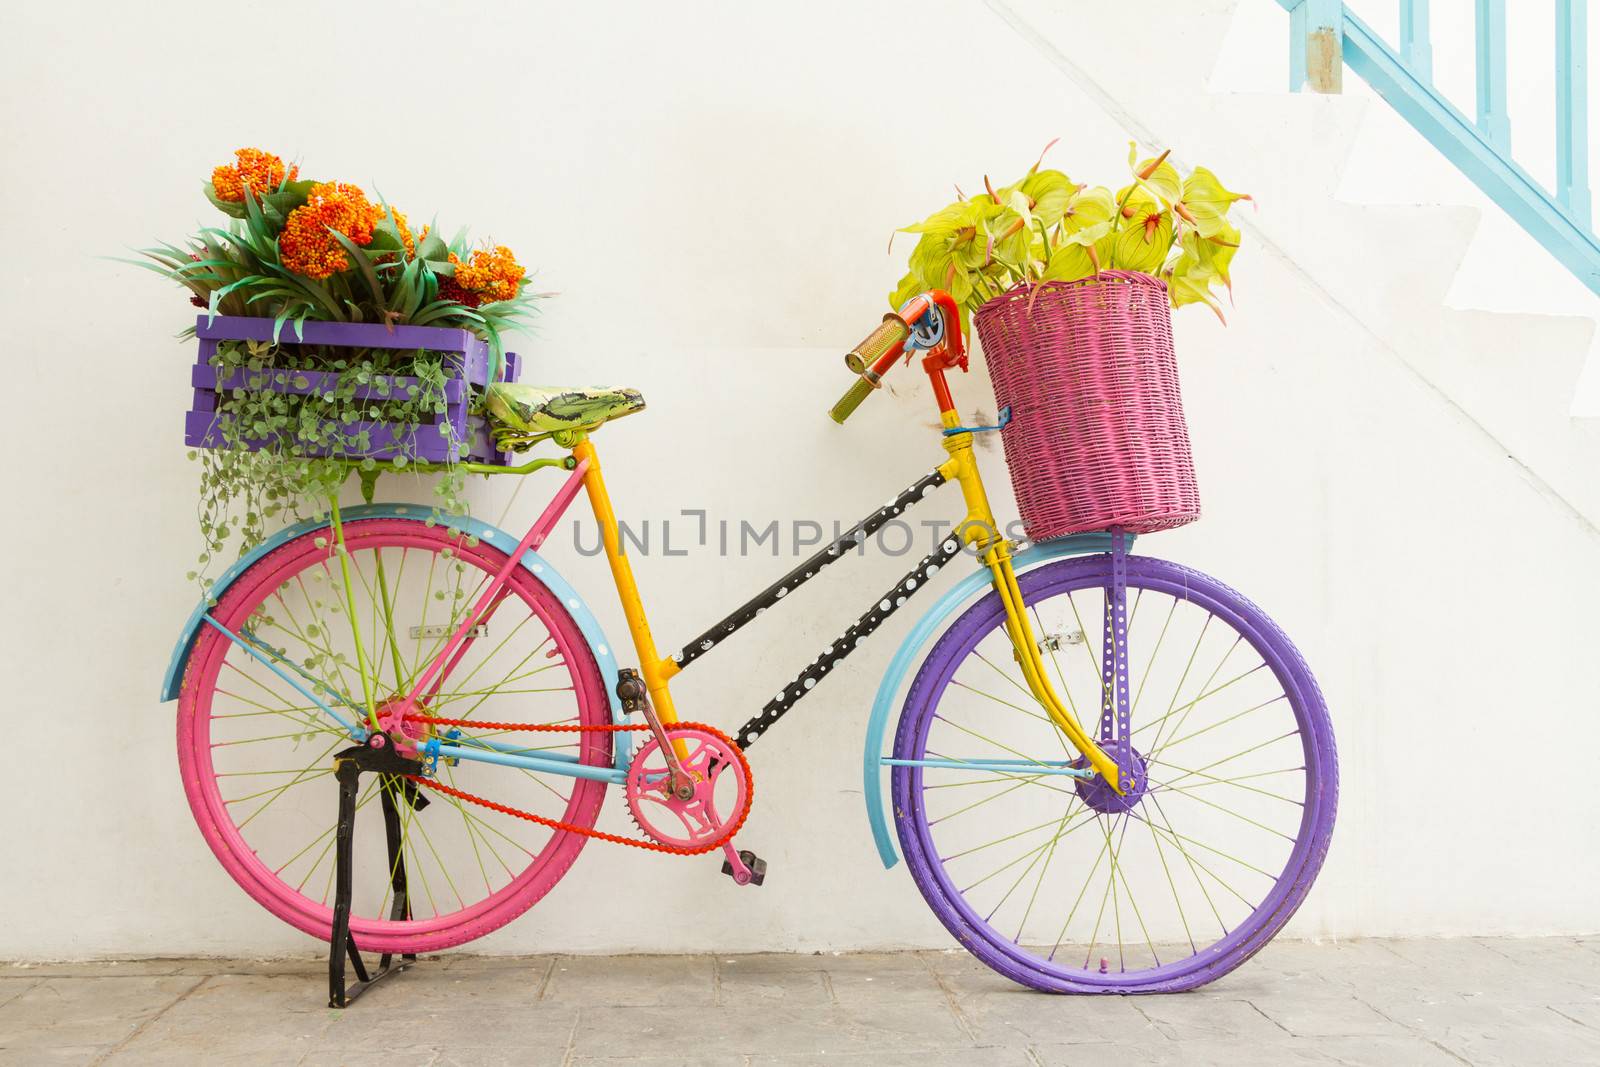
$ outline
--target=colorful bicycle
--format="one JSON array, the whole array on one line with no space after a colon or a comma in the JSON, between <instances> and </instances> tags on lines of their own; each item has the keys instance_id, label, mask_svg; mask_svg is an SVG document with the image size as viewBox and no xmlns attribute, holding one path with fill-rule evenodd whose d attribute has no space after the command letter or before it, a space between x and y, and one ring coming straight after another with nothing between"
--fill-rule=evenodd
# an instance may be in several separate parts
<instances>
[{"instance_id":1,"label":"colorful bicycle","mask_svg":"<svg viewBox=\"0 0 1600 1067\"><path fill-rule=\"evenodd\" d=\"M938 405L945 458L927 475L676 652L659 653L619 532L592 436L601 424L644 407L632 390L573 392L496 385L490 404L502 441L523 446L548 439L569 453L483 473L568 472L546 508L521 538L472 519L438 519L422 505L369 503L285 530L234 565L188 622L166 677L164 697L178 700L178 752L187 796L206 839L230 875L262 906L307 934L331 940L339 1005L345 949L365 978L357 949L407 955L461 944L500 928L548 894L592 839L675 855L718 854L737 885L761 885L766 864L734 842L754 799L747 750L886 620L969 548L980 564L940 596L896 650L868 718L863 780L871 828L886 867L897 861L891 821L923 897L961 945L1003 975L1043 991L1140 992L1189 989L1227 972L1265 945L1304 900L1329 844L1338 786L1334 742L1324 701L1304 661L1278 627L1250 602L1213 578L1170 562L1128 554L1130 537L1116 531L1064 537L1022 549L998 535L972 447L978 428L960 425L945 373L967 363L953 302L934 292L912 300L894 320L891 342L850 357L862 376L833 412L841 423L900 356L919 351ZM670 680L890 522L952 481L965 502L962 522L733 734L679 719ZM589 497L630 632L635 668L604 635L587 605L537 550L580 491ZM606 833L595 826L608 786L619 789L639 834ZM884 750L893 704L911 675L890 751Z\"/></svg>"}]
</instances>

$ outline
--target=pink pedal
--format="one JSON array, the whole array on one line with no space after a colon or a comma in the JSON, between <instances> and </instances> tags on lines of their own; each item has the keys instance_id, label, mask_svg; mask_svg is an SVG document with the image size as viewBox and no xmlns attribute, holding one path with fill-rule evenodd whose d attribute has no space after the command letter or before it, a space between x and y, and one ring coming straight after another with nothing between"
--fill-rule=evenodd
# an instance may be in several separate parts
<instances>
[{"instance_id":1,"label":"pink pedal","mask_svg":"<svg viewBox=\"0 0 1600 1067\"><path fill-rule=\"evenodd\" d=\"M730 840L722 846L726 857L722 867L722 872L732 877L736 884L741 886L752 885L759 886L763 884L766 871L766 862L748 850L735 850Z\"/></svg>"}]
</instances>

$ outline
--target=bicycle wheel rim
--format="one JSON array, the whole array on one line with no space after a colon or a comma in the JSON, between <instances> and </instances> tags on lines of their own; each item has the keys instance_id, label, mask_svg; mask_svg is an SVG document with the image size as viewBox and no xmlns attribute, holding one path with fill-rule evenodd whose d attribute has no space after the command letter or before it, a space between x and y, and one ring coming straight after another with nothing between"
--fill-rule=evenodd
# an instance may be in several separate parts
<instances>
[{"instance_id":1,"label":"bicycle wheel rim","mask_svg":"<svg viewBox=\"0 0 1600 1067\"><path fill-rule=\"evenodd\" d=\"M197 642L186 677L179 710L179 745L186 792L207 842L236 882L271 912L303 931L326 939L333 918L327 899L302 892L305 882L294 887L264 858L234 819L220 784L212 731L218 677L231 658L246 655L208 626ZM385 951L426 951L457 944L496 929L538 901L565 874L588 838L578 833L532 830L534 847L524 846L525 860L513 853L503 880L484 872L485 893L454 908L434 907L435 915L396 920L358 912L352 915L351 929L360 947ZM609 721L609 705L594 661L580 630L554 594L521 567L511 572L506 603L522 605L527 619L538 621L571 686L572 709L553 713L595 726ZM474 583L485 582L507 559L497 548L471 544L455 531L414 520L357 520L344 526L353 562L364 552L404 548L437 559L457 559L470 568ZM219 622L234 632L285 582L331 560L327 530L303 534L262 559L236 581L212 612ZM603 796L604 782L559 778L568 791L552 815L572 825L593 825ZM608 734L570 734L580 763L609 765ZM358 814L357 860L382 847L363 826L373 820ZM377 775L363 777L363 806L376 798ZM487 825L495 813L475 813L461 815L464 826ZM457 802L434 795L428 798L444 812ZM426 864L421 842L413 844L413 861ZM417 641L431 651L442 642L430 635ZM333 822L334 798L330 788L326 811L328 826ZM321 847L331 875L330 837ZM356 743L328 737L338 748ZM363 695L357 691L346 694L359 704ZM422 895L412 881L413 902ZM448 618L461 617L452 604Z\"/></svg>"},{"instance_id":2,"label":"bicycle wheel rim","mask_svg":"<svg viewBox=\"0 0 1600 1067\"><path fill-rule=\"evenodd\" d=\"M1234 924L1225 935L1181 960L1130 972L1101 974L1043 959L996 930L959 888L942 861L929 821L923 768L897 766L892 775L899 835L913 874L928 903L953 935L993 968L1026 985L1057 992L1140 992L1190 989L1232 969L1267 942L1302 902L1326 852L1336 806L1337 772L1332 735L1321 695L1304 662L1282 631L1242 596L1198 572L1159 560L1131 556L1128 561L1129 595L1142 586L1206 610L1249 641L1279 683L1297 721L1304 764L1304 805L1289 853L1276 880L1243 921ZM970 608L945 634L914 681L897 734L895 752L899 758L921 759L938 704L965 658L1002 621L1003 609L992 595ZM1108 585L1109 561L1102 555L1057 563L1022 575L1018 581L1029 606L1064 593Z\"/></svg>"}]
</instances>

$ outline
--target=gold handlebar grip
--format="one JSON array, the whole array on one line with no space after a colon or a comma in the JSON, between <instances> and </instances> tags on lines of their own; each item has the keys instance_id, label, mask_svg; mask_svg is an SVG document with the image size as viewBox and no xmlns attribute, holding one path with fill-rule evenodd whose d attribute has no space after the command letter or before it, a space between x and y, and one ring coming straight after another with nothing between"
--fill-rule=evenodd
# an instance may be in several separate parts
<instances>
[{"instance_id":1,"label":"gold handlebar grip","mask_svg":"<svg viewBox=\"0 0 1600 1067\"><path fill-rule=\"evenodd\" d=\"M901 344L909 337L910 329L899 315L891 312L885 315L883 321L868 337L853 348L845 357L846 364L853 373L862 374L892 349Z\"/></svg>"},{"instance_id":2,"label":"gold handlebar grip","mask_svg":"<svg viewBox=\"0 0 1600 1067\"><path fill-rule=\"evenodd\" d=\"M862 375L830 410L830 416L836 423L843 424L846 420L876 387L875 383L868 377Z\"/></svg>"}]
</instances>

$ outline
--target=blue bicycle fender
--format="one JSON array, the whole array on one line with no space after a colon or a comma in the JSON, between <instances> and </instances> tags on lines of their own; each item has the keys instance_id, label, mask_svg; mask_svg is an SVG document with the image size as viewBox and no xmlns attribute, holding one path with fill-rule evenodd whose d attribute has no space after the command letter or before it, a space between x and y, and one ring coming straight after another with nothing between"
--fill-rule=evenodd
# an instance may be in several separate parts
<instances>
[{"instance_id":1,"label":"blue bicycle fender","mask_svg":"<svg viewBox=\"0 0 1600 1067\"><path fill-rule=\"evenodd\" d=\"M863 764L863 791L871 830L884 868L891 868L900 860L887 817L888 799L888 777L881 762L891 713L903 684L928 641L973 600L992 589L990 572L979 568L945 593L917 622L899 646L880 683L867 725ZM1110 552L1111 538L1107 533L1088 533L1068 536L1030 547L1012 558L1013 568L1019 572L1060 558Z\"/></svg>"},{"instance_id":2,"label":"blue bicycle fender","mask_svg":"<svg viewBox=\"0 0 1600 1067\"><path fill-rule=\"evenodd\" d=\"M592 610L563 577L538 553L528 550L520 560L523 566L556 594L579 627L599 667L615 724L626 719L616 692L618 668L614 652ZM234 581L254 563L295 537L330 526L328 521L310 520L281 530L229 567L212 587L211 597L219 600ZM180 635L162 683L161 701L177 699L187 665L209 604L203 599L189 618ZM470 517L440 515L439 522L509 553L521 538ZM340 509L343 522L375 518L424 518L434 512L428 505L376 504ZM632 743L628 732L614 734L617 767L627 767Z\"/></svg>"}]
</instances>

